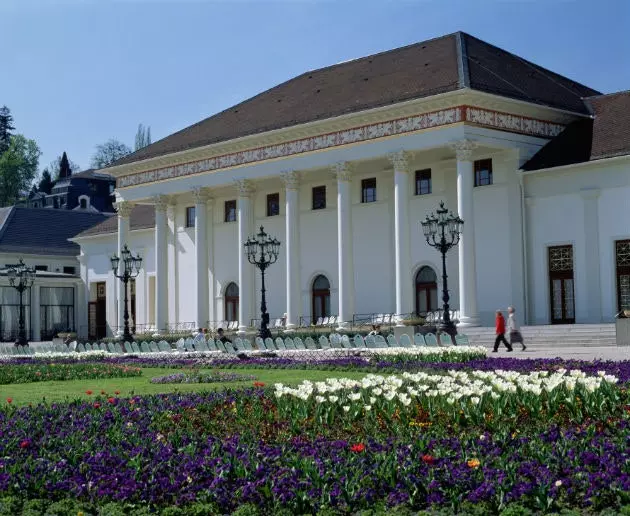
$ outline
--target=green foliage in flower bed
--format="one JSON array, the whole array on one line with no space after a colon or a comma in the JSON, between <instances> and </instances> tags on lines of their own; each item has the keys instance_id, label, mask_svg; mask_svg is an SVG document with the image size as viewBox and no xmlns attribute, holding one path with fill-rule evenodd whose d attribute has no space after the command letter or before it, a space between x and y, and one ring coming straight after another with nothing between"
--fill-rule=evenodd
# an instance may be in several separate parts
<instances>
[{"instance_id":1,"label":"green foliage in flower bed","mask_svg":"<svg viewBox=\"0 0 630 516\"><path fill-rule=\"evenodd\" d=\"M197 370L190 373L177 373L159 377L155 377L151 379L151 383L159 384L180 383L188 384L219 383L231 382L252 381L256 380L255 376L238 374L219 371L202 372Z\"/></svg>"},{"instance_id":2,"label":"green foliage in flower bed","mask_svg":"<svg viewBox=\"0 0 630 516\"><path fill-rule=\"evenodd\" d=\"M52 381L89 380L111 378L128 378L141 376L141 368L125 365L119 365L99 363L82 364L78 363L53 363L48 364L40 363L12 365L6 365L0 366L0 384L18 384L35 382Z\"/></svg>"}]
</instances>

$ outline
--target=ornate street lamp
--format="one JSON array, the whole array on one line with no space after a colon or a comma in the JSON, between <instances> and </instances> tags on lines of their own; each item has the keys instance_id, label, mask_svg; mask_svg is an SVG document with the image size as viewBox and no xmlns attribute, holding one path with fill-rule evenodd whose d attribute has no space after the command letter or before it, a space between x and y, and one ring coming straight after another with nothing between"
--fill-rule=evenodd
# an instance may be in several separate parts
<instances>
[{"instance_id":1,"label":"ornate street lamp","mask_svg":"<svg viewBox=\"0 0 630 516\"><path fill-rule=\"evenodd\" d=\"M138 276L142 263L142 259L138 255L134 256L125 244L121 252L121 256L113 255L110 260L115 277L121 280L124 286L124 330L122 338L124 342L131 342L133 338L129 330L128 292L127 284L130 280ZM119 266L122 259L122 266L119 272Z\"/></svg>"},{"instance_id":2,"label":"ornate street lamp","mask_svg":"<svg viewBox=\"0 0 630 516\"><path fill-rule=\"evenodd\" d=\"M252 264L256 265L260 269L262 278L261 299L261 323L259 333L259 337L264 338L271 337L271 333L268 328L269 320L269 315L267 312L266 299L265 295L266 291L265 286L265 270L272 264L276 262L279 252L280 242L275 238L271 238L264 230L262 225L260 231L257 235L250 237L244 245L248 260Z\"/></svg>"},{"instance_id":3,"label":"ornate street lamp","mask_svg":"<svg viewBox=\"0 0 630 516\"><path fill-rule=\"evenodd\" d=\"M463 227L464 222L459 216L455 216L452 212L449 214L442 201L435 217L433 213L429 216L421 223L424 235L428 244L442 253L443 283L443 317L438 329L451 335L455 335L457 331L453 322L450 317L449 297L447 281L446 262L446 254L450 249L458 244Z\"/></svg>"},{"instance_id":4,"label":"ornate street lamp","mask_svg":"<svg viewBox=\"0 0 630 516\"><path fill-rule=\"evenodd\" d=\"M35 269L28 267L21 258L18 264L8 266L7 276L8 276L10 285L18 291L20 296L19 313L19 330L15 345L19 345L28 346L28 340L26 336L23 297L24 291L33 285L36 274Z\"/></svg>"}]
</instances>

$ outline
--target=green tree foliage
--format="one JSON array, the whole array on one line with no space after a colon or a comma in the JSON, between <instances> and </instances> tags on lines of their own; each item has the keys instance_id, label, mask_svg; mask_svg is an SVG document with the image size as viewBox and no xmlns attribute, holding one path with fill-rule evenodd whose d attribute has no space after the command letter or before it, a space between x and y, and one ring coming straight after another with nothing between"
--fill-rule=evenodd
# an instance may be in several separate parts
<instances>
[{"instance_id":1,"label":"green tree foliage","mask_svg":"<svg viewBox=\"0 0 630 516\"><path fill-rule=\"evenodd\" d=\"M66 178L75 173L79 172L81 168L78 164L68 159L65 150L62 155L58 157L50 163L48 168L50 172L52 178L56 181L59 179Z\"/></svg>"},{"instance_id":2,"label":"green tree foliage","mask_svg":"<svg viewBox=\"0 0 630 516\"><path fill-rule=\"evenodd\" d=\"M35 141L18 134L11 136L7 150L0 155L0 206L6 206L11 205L17 202L23 193L28 191L32 182L36 175L41 152Z\"/></svg>"},{"instance_id":3,"label":"green tree foliage","mask_svg":"<svg viewBox=\"0 0 630 516\"><path fill-rule=\"evenodd\" d=\"M42 192L40 193L50 194L54 185L51 174L47 168L45 168L42 173L41 178L37 187L37 191Z\"/></svg>"},{"instance_id":4,"label":"green tree foliage","mask_svg":"<svg viewBox=\"0 0 630 516\"><path fill-rule=\"evenodd\" d=\"M115 139L111 139L103 144L97 145L96 152L92 158L91 163L92 168L100 169L108 166L117 160L123 157L131 152L131 149L123 143Z\"/></svg>"},{"instance_id":5,"label":"green tree foliage","mask_svg":"<svg viewBox=\"0 0 630 516\"><path fill-rule=\"evenodd\" d=\"M9 148L11 133L15 128L12 124L13 122L13 118L8 107L5 104L0 110L0 155L4 153Z\"/></svg>"},{"instance_id":6,"label":"green tree foliage","mask_svg":"<svg viewBox=\"0 0 630 516\"><path fill-rule=\"evenodd\" d=\"M151 132L150 127L144 127L143 124L139 124L135 139L135 144L134 151L136 151L151 144Z\"/></svg>"}]
</instances>

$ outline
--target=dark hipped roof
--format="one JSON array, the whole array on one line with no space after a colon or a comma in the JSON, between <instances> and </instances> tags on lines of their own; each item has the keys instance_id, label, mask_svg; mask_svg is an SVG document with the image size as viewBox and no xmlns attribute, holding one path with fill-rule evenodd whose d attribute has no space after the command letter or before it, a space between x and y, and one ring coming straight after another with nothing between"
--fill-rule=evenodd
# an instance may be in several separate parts
<instances>
[{"instance_id":1,"label":"dark hipped roof","mask_svg":"<svg viewBox=\"0 0 630 516\"><path fill-rule=\"evenodd\" d=\"M151 228L155 227L155 210L153 205L136 205L132 210L130 217L130 229L133 230ZM113 233L117 233L118 229L117 217L113 215L99 224L88 229L75 236L80 237L90 236Z\"/></svg>"},{"instance_id":2,"label":"dark hipped roof","mask_svg":"<svg viewBox=\"0 0 630 516\"><path fill-rule=\"evenodd\" d=\"M47 210L14 206L3 210L4 216L0 213L0 252L13 253L52 255L78 255L80 250L78 245L68 241L68 239L108 218L104 215L85 212L80 212L65 210Z\"/></svg>"},{"instance_id":3,"label":"dark hipped roof","mask_svg":"<svg viewBox=\"0 0 630 516\"><path fill-rule=\"evenodd\" d=\"M625 91L612 94L594 97L584 100L591 110L592 118L576 121L571 124L559 135L548 143L523 165L522 169L527 171L555 167L630 154L630 91Z\"/></svg>"},{"instance_id":4,"label":"dark hipped roof","mask_svg":"<svg viewBox=\"0 0 630 516\"><path fill-rule=\"evenodd\" d=\"M596 95L598 92L462 32L445 36L305 73L120 159L113 165L120 165L281 128L452 91L467 87L482 91L576 112L587 113L581 97Z\"/></svg>"}]
</instances>

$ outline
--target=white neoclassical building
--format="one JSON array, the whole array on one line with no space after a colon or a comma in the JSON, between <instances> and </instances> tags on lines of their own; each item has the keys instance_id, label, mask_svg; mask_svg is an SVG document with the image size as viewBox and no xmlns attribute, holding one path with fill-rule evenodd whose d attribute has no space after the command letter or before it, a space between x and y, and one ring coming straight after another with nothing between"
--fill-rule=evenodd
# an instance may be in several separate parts
<instances>
[{"instance_id":1,"label":"white neoclassical building","mask_svg":"<svg viewBox=\"0 0 630 516\"><path fill-rule=\"evenodd\" d=\"M272 319L285 315L288 329L334 314L342 327L375 314L414 314L441 308L441 256L426 243L419 223L442 202L465 221L459 245L447 255L450 298L462 326L492 325L495 310L513 304L528 324L609 322L622 307L630 309L630 93L605 95L461 32L421 43L305 73L123 158L106 171L117 178L118 215L79 235L81 274L85 285L92 334L114 332L122 325L123 293L110 268L109 256L126 244L144 258L143 269L133 285L131 308L135 330L162 331L186 323L199 328L229 320L243 331L259 317L260 273L248 263L243 244L261 227L282 242L278 261L267 270L268 309Z\"/></svg>"}]
</instances>

